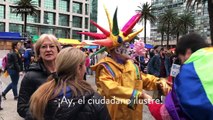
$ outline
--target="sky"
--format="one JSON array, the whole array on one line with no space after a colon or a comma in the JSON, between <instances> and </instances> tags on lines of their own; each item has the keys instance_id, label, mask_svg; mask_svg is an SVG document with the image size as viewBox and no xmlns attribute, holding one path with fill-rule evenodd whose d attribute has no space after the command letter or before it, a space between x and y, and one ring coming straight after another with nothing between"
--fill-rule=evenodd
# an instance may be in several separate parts
<instances>
[{"instance_id":1,"label":"sky","mask_svg":"<svg viewBox=\"0 0 213 120\"><path fill-rule=\"evenodd\" d=\"M132 16L136 14L135 10L139 10L138 6L142 6L140 5L146 2L146 1L148 2L151 0L98 0L98 24L102 26L104 28L108 30L109 30L108 22L104 9L103 4L105 5L108 10L108 11L110 15L112 20L116 7L118 7L117 15L118 23L119 28L122 29L122 28L125 24ZM132 29L139 30L143 25L141 22L140 24L136 24L136 26ZM150 25L148 22L147 29L147 37L150 37ZM142 31L139 35L139 37L143 37L144 35L144 31ZM97 32L101 33L100 31Z\"/></svg>"}]
</instances>

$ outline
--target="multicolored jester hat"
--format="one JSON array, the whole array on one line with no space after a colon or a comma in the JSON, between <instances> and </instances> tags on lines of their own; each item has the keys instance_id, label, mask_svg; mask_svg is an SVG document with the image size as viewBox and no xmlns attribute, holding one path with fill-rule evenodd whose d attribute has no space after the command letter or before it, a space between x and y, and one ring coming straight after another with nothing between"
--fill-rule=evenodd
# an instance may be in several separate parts
<instances>
[{"instance_id":1,"label":"multicolored jester hat","mask_svg":"<svg viewBox=\"0 0 213 120\"><path fill-rule=\"evenodd\" d=\"M117 19L117 7L116 9L113 18L113 22L110 18L110 16L108 12L108 11L104 5L105 12L108 20L108 22L110 31L107 30L102 27L93 21L90 22L99 29L102 33L103 34L99 33L84 32L80 32L78 33L83 34L91 37L95 39L93 42L94 43L103 46L100 50L94 53L93 55L95 55L102 52L106 50L109 51L125 42L129 42L138 34L143 30L143 28L136 32L132 33L131 33L133 28L137 22L138 22L142 15L142 14L137 13L136 15L132 16L132 17L124 26L121 30L122 31L119 31Z\"/></svg>"}]
</instances>

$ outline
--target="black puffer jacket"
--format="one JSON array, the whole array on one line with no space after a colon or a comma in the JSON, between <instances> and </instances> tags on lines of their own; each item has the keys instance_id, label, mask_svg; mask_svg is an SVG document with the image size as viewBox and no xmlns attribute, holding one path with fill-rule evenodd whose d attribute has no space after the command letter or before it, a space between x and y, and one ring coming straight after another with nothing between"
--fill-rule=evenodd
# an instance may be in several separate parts
<instances>
[{"instance_id":1,"label":"black puffer jacket","mask_svg":"<svg viewBox=\"0 0 213 120\"><path fill-rule=\"evenodd\" d=\"M32 64L22 80L21 86L20 88L18 102L17 107L17 111L21 117L25 118L27 113L29 113L28 108L29 110L29 101L32 94L37 90L40 85L44 83L47 79L47 78L50 74L44 66L42 62L37 62L39 63Z\"/></svg>"},{"instance_id":2,"label":"black puffer jacket","mask_svg":"<svg viewBox=\"0 0 213 120\"><path fill-rule=\"evenodd\" d=\"M22 60L21 56L18 52L12 51L11 52L7 54L8 59L8 63L7 64L6 69L12 69L17 71L18 72L22 71L23 69L22 65L23 67Z\"/></svg>"},{"instance_id":3,"label":"black puffer jacket","mask_svg":"<svg viewBox=\"0 0 213 120\"><path fill-rule=\"evenodd\" d=\"M71 90L68 92L66 92L66 96L65 96L62 94L50 101L48 103L46 107L44 118L46 120L111 120L111 119L106 106L105 104L101 104L100 102L104 100L98 93L86 94L83 96L81 96L73 98L71 96L72 93ZM26 120L34 120L31 115L27 114L30 115L26 117Z\"/></svg>"}]
</instances>

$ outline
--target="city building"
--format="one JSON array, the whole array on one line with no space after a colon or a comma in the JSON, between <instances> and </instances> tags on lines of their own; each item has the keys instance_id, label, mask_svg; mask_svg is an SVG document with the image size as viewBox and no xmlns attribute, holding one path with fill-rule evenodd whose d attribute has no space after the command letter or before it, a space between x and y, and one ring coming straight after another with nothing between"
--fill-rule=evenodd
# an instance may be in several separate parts
<instances>
[{"instance_id":1,"label":"city building","mask_svg":"<svg viewBox=\"0 0 213 120\"><path fill-rule=\"evenodd\" d=\"M89 39L85 36L83 36L79 34L77 34L78 32L87 31L97 31L95 27L90 29L90 14L92 17L93 21L97 21L97 0L33 0L38 7L37 12L36 10L37 15L36 16L32 16L28 15L27 18L27 37L31 37L35 35L40 35L44 33L48 33L56 35L56 37L61 38L69 38L81 40ZM18 32L23 34L23 29L24 21L22 16L20 15L16 15L16 13L12 12L13 7L18 0L0 0L0 32Z\"/></svg>"},{"instance_id":2,"label":"city building","mask_svg":"<svg viewBox=\"0 0 213 120\"><path fill-rule=\"evenodd\" d=\"M190 32L195 32L200 33L200 34L208 39L209 39L210 35L209 19L207 7L208 7L207 3L206 1L205 5L199 4L201 5L199 5L193 9L191 7L190 12L194 15L195 21L195 26L189 29ZM157 12L154 12L155 16L160 17L158 16L166 10L166 9L171 8L177 13L177 15L183 14L186 9L186 4L185 0L152 0L151 2L153 6L153 8L157 10ZM158 45L162 44L161 43L161 34L157 32L157 28L158 24L157 22L153 24L151 24L151 27L150 40L153 41L153 44ZM176 43L176 36L172 36L171 34L170 39L170 45L175 45ZM164 46L166 43L166 34L164 34Z\"/></svg>"}]
</instances>

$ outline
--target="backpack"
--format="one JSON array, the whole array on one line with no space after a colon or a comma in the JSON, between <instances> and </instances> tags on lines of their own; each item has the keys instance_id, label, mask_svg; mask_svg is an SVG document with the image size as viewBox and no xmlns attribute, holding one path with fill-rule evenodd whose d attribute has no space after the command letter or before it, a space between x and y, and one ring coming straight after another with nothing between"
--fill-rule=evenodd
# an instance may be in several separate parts
<instances>
[{"instance_id":1,"label":"backpack","mask_svg":"<svg viewBox=\"0 0 213 120\"><path fill-rule=\"evenodd\" d=\"M5 55L2 60L2 69L5 70L6 70L6 69L8 62L8 57L9 56Z\"/></svg>"},{"instance_id":2,"label":"backpack","mask_svg":"<svg viewBox=\"0 0 213 120\"><path fill-rule=\"evenodd\" d=\"M32 55L33 57L33 51L31 50L26 50L24 54L24 57L25 61L28 60L32 59L31 58Z\"/></svg>"}]
</instances>

